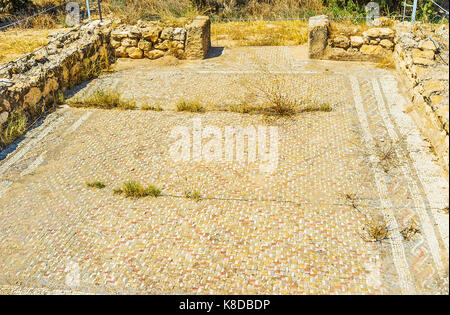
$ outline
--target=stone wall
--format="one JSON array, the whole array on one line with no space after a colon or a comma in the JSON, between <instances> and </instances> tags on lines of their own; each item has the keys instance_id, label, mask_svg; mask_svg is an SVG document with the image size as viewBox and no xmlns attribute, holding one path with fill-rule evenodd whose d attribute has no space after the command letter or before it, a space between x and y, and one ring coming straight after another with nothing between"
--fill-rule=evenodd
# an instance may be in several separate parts
<instances>
[{"instance_id":1,"label":"stone wall","mask_svg":"<svg viewBox=\"0 0 450 315\"><path fill-rule=\"evenodd\" d=\"M172 55L178 58L185 59L202 59L206 56L210 47L210 22L208 17L197 17L190 23L180 26L172 26L159 22L148 22L140 21L135 25L132 26L122 25L113 30L111 34L111 44L115 50L116 57L139 59L145 58L156 59L168 55Z\"/></svg>"},{"instance_id":2,"label":"stone wall","mask_svg":"<svg viewBox=\"0 0 450 315\"><path fill-rule=\"evenodd\" d=\"M49 45L34 53L29 53L19 60L8 63L5 67L0 69L0 132L7 125L10 117L19 112L25 114L30 121L39 116L59 99L64 91L94 76L98 70L113 61L113 52L109 42L111 27L111 22L101 23L97 21L90 24L75 28L66 34L55 33Z\"/></svg>"},{"instance_id":3,"label":"stone wall","mask_svg":"<svg viewBox=\"0 0 450 315\"><path fill-rule=\"evenodd\" d=\"M161 22L141 22L133 26L122 25L115 27L113 21L96 21L73 29L67 33L59 32L51 35L51 43L42 49L0 67L0 133L4 130L16 113L21 113L27 116L29 122L42 115L45 110L57 103L61 96L66 90L99 74L102 69L107 67L114 62L116 57L145 58L155 59L170 54L179 58L194 59L202 59L206 56L210 47L210 22L208 17L199 17L189 22L182 20L176 22L179 26L166 25Z\"/></svg>"},{"instance_id":4,"label":"stone wall","mask_svg":"<svg viewBox=\"0 0 450 315\"><path fill-rule=\"evenodd\" d=\"M375 21L376 26L370 28L362 32L356 27L342 27L335 29L331 26L327 16L318 16L310 19L309 24L309 57L315 59L319 59L365 61L378 61L391 56L395 46L394 41L395 31L389 27L383 27L390 25L390 21L381 18Z\"/></svg>"},{"instance_id":5,"label":"stone wall","mask_svg":"<svg viewBox=\"0 0 450 315\"><path fill-rule=\"evenodd\" d=\"M448 26L435 29L430 28L425 30L428 34L433 34L434 41L446 51L447 56L438 50L436 46L418 27L405 22L396 25L396 44L394 58L398 72L402 75L411 98L411 114L424 135L430 142L444 169L448 172L449 154L449 74L448 58L449 40Z\"/></svg>"},{"instance_id":6,"label":"stone wall","mask_svg":"<svg viewBox=\"0 0 450 315\"><path fill-rule=\"evenodd\" d=\"M422 31L419 26L408 23L397 23L392 27L393 22L385 18L381 18L374 21L375 26L360 32L357 27L345 26L334 30L326 16L318 16L310 19L309 28L309 56L313 59L347 60L362 61L379 61L385 58L392 58L395 62L398 74L404 78L411 98L411 106L409 110L423 134L430 142L445 171L448 173L449 167L449 73L448 60L449 38L448 26L435 27L423 25L422 28L427 28ZM440 54L436 44L448 52ZM425 33L432 34L434 38L434 42L428 38Z\"/></svg>"}]
</instances>

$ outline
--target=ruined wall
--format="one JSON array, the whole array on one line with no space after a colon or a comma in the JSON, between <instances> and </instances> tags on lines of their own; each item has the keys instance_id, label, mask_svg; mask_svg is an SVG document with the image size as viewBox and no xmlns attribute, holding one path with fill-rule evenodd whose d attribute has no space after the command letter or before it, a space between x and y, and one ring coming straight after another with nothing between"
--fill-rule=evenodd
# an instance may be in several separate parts
<instances>
[{"instance_id":1,"label":"ruined wall","mask_svg":"<svg viewBox=\"0 0 450 315\"><path fill-rule=\"evenodd\" d=\"M361 32L358 27L352 27L346 26L333 29L327 16L318 16L310 19L309 24L309 57L315 59L321 59L359 61L378 61L391 56L395 46L394 41L395 31L389 27L392 22L381 18L375 21L376 26L370 28Z\"/></svg>"},{"instance_id":2,"label":"ruined wall","mask_svg":"<svg viewBox=\"0 0 450 315\"><path fill-rule=\"evenodd\" d=\"M10 117L19 112L23 113L27 116L29 121L40 115L60 98L62 92L96 75L96 71L105 66L112 61L113 53L109 41L111 22L101 23L98 21L76 28L65 34L54 34L54 38L49 45L36 52L27 54L23 58L9 63L4 67L0 69L0 132L7 125Z\"/></svg>"},{"instance_id":3,"label":"ruined wall","mask_svg":"<svg viewBox=\"0 0 450 315\"><path fill-rule=\"evenodd\" d=\"M38 51L26 55L20 59L9 63L0 67L0 133L4 131L14 116L18 113L25 114L29 122L38 117L61 98L63 92L76 85L100 74L101 70L107 67L114 62L116 57L143 58L155 59L170 54L179 58L194 59L202 59L206 56L210 47L210 22L208 17L199 17L189 22L182 20L178 21L179 26L173 26L158 22L140 22L135 26L125 25L114 26L118 21L96 21L73 29L67 33L56 33L52 35L50 44ZM6 144L0 141L0 148Z\"/></svg>"},{"instance_id":4,"label":"ruined wall","mask_svg":"<svg viewBox=\"0 0 450 315\"><path fill-rule=\"evenodd\" d=\"M427 29L426 33L433 34L435 44L418 27L406 22L396 25L396 47L394 57L397 69L406 83L410 97L411 103L410 111L415 121L426 138L429 139L444 169L448 172L449 154L449 75L448 56L438 50L435 43L442 47L448 54L449 38L448 27L442 26L437 29Z\"/></svg>"}]
</instances>

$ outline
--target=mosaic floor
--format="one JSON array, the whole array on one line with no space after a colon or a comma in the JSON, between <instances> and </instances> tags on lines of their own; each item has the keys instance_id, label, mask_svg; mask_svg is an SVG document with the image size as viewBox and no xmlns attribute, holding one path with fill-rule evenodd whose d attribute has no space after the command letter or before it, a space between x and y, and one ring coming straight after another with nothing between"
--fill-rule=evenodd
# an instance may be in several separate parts
<instances>
[{"instance_id":1,"label":"mosaic floor","mask_svg":"<svg viewBox=\"0 0 450 315\"><path fill-rule=\"evenodd\" d=\"M79 88L73 97L82 97L101 87L112 88L141 105L161 105L167 110L159 112L139 110L121 111L62 107L48 116L22 140L0 154L0 294L41 293L243 294L441 294L448 290L448 212L448 181L406 111L407 105L393 72L362 64L303 60L297 47L227 48L221 54L202 61L183 62L175 66L166 66L149 61L119 62L117 71L94 80ZM252 84L270 73L280 75L300 94L310 93L316 102L331 104L333 111L304 113L287 118L268 118L262 115L242 114L215 110L199 114L173 112L176 102L183 98L195 99L216 109L224 109L238 99L248 97L247 83ZM243 160L234 155L229 159L208 159L205 154L211 129L220 134L217 142L222 151L227 151L227 129L257 131L256 159L252 159L251 133L244 137ZM155 185L161 189L162 196L131 199L113 193L127 179ZM366 242L364 229L369 218L384 217L391 231L388 239L382 242ZM176 160L170 153L177 141L173 136L174 127L188 131L189 146L184 160ZM412 240L404 240L401 232L412 220L416 221L420 231ZM388 165L380 159L378 151L393 143L394 156ZM86 182L100 180L107 184L104 189L87 188ZM200 192L200 200L185 197L186 190ZM269 171L264 152L274 158ZM272 143L270 130L277 130Z\"/></svg>"}]
</instances>

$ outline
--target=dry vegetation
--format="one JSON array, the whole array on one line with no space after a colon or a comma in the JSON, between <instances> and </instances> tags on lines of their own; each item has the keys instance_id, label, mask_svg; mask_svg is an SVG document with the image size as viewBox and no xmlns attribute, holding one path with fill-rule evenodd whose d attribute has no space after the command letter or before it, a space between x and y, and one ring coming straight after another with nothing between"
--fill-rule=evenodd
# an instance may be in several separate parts
<instances>
[{"instance_id":1,"label":"dry vegetation","mask_svg":"<svg viewBox=\"0 0 450 315\"><path fill-rule=\"evenodd\" d=\"M151 185L150 185L146 187L142 186L141 184L135 181L128 181L123 184L121 188L116 188L114 191L115 194L122 194L130 198L140 198L149 196L156 197L160 196L161 194L161 190L155 186Z\"/></svg>"},{"instance_id":2,"label":"dry vegetation","mask_svg":"<svg viewBox=\"0 0 450 315\"><path fill-rule=\"evenodd\" d=\"M0 147L4 147L8 145L23 134L27 127L28 121L27 117L23 111L18 111L13 113L12 113L6 125L3 129L0 135Z\"/></svg>"},{"instance_id":3,"label":"dry vegetation","mask_svg":"<svg viewBox=\"0 0 450 315\"><path fill-rule=\"evenodd\" d=\"M211 27L211 39L214 44L221 46L226 46L230 44L240 46L266 46L289 45L299 45L307 43L307 23L303 21L273 21L269 22L263 21L249 21L247 22L237 21L235 22L221 22L213 23Z\"/></svg>"},{"instance_id":4,"label":"dry vegetation","mask_svg":"<svg viewBox=\"0 0 450 315\"><path fill-rule=\"evenodd\" d=\"M31 52L39 47L47 44L48 40L47 35L55 30L50 29L46 30L30 29L20 29L16 28L5 32L0 32L0 63L8 62L14 60L18 58L22 55Z\"/></svg>"}]
</instances>

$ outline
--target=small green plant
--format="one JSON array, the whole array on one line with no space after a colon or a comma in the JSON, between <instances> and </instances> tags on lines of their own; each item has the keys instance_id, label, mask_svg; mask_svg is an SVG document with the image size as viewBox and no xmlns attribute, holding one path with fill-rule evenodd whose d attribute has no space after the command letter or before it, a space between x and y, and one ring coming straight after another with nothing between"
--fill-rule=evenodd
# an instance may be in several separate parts
<instances>
[{"instance_id":1,"label":"small green plant","mask_svg":"<svg viewBox=\"0 0 450 315\"><path fill-rule=\"evenodd\" d=\"M114 191L115 194L123 194L127 197L132 198L138 198L150 196L155 197L157 197L161 195L161 190L155 186L151 185L150 185L146 187L143 186L139 183L135 181L126 181L120 188L116 188Z\"/></svg>"},{"instance_id":2,"label":"small green plant","mask_svg":"<svg viewBox=\"0 0 450 315\"><path fill-rule=\"evenodd\" d=\"M192 191L186 190L185 193L185 197L191 199L196 200L194 201L198 201L202 199L201 195L199 191Z\"/></svg>"},{"instance_id":3,"label":"small green plant","mask_svg":"<svg viewBox=\"0 0 450 315\"><path fill-rule=\"evenodd\" d=\"M86 183L87 186L91 188L95 188L102 189L106 187L106 185L101 181L96 181L98 180Z\"/></svg>"},{"instance_id":4,"label":"small green plant","mask_svg":"<svg viewBox=\"0 0 450 315\"><path fill-rule=\"evenodd\" d=\"M18 111L12 113L4 128L1 132L0 137L0 145L3 147L10 144L24 133L27 127L28 123L28 119L23 111Z\"/></svg>"},{"instance_id":5,"label":"small green plant","mask_svg":"<svg viewBox=\"0 0 450 315\"><path fill-rule=\"evenodd\" d=\"M162 111L164 110L161 106L157 105L158 106L148 105L143 105L142 107L141 105L141 110L152 111Z\"/></svg>"},{"instance_id":6,"label":"small green plant","mask_svg":"<svg viewBox=\"0 0 450 315\"><path fill-rule=\"evenodd\" d=\"M88 97L82 100L78 99L73 100L69 102L69 105L73 107L88 108L116 109L127 110L136 109L136 103L132 101L123 100L118 92L107 90L109 91L102 90L100 89L95 91Z\"/></svg>"},{"instance_id":7,"label":"small green plant","mask_svg":"<svg viewBox=\"0 0 450 315\"><path fill-rule=\"evenodd\" d=\"M187 100L183 100L179 102L178 102L176 106L177 111L191 112L195 112L200 113L205 112L205 109L201 103L197 101Z\"/></svg>"}]
</instances>

